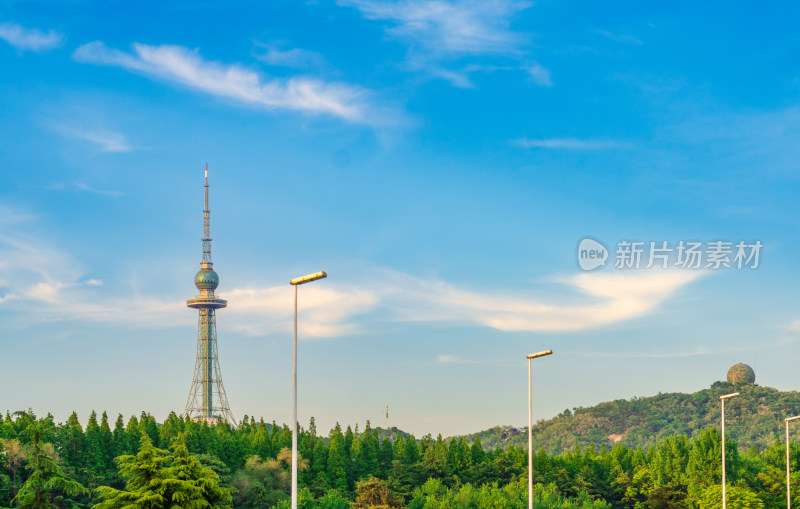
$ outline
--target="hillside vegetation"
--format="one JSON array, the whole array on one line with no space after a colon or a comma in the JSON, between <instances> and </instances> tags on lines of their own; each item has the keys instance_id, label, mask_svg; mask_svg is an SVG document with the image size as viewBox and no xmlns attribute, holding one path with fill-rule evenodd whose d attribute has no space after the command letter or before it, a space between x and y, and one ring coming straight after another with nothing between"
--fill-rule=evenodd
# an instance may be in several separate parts
<instances>
[{"instance_id":1,"label":"hillside vegetation","mask_svg":"<svg viewBox=\"0 0 800 509\"><path fill-rule=\"evenodd\" d=\"M620 443L632 448L648 448L670 435L684 435L690 438L696 437L706 428L720 426L720 395L732 392L740 392L741 396L726 401L726 435L737 441L741 450L754 446L762 451L783 436L784 418L800 414L800 392L782 392L773 388L750 385L734 385L727 382L717 382L709 388L691 394L675 393L607 402L588 408L577 408L573 411L567 410L552 419L536 422L533 431L534 450L543 449L551 454L573 450L576 445L582 448L591 445L598 449ZM527 428L514 428L510 426L499 426L464 437L469 445L478 438L485 449L514 445L527 448Z\"/></svg>"}]
</instances>

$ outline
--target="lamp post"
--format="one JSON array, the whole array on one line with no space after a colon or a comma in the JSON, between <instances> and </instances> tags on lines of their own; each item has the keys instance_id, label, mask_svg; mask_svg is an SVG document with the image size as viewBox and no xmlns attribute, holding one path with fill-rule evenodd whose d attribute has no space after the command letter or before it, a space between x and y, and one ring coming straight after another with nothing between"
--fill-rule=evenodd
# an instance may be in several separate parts
<instances>
[{"instance_id":1,"label":"lamp post","mask_svg":"<svg viewBox=\"0 0 800 509\"><path fill-rule=\"evenodd\" d=\"M739 396L738 392L720 396L721 404L721 418L722 440L722 509L726 509L726 473L725 450L725 418L724 407L726 399Z\"/></svg>"},{"instance_id":2,"label":"lamp post","mask_svg":"<svg viewBox=\"0 0 800 509\"><path fill-rule=\"evenodd\" d=\"M786 443L786 471L787 493L787 509L791 509L791 503L790 480L790 462L789 439L789 422L800 418L800 416L793 416L785 419Z\"/></svg>"},{"instance_id":3,"label":"lamp post","mask_svg":"<svg viewBox=\"0 0 800 509\"><path fill-rule=\"evenodd\" d=\"M291 509L297 509L298 499L298 444L297 435L298 431L297 422L297 332L298 286L310 282L327 277L326 272L322 271L289 280L290 284L294 286L294 330L293 353L293 408L292 431L292 464Z\"/></svg>"},{"instance_id":4,"label":"lamp post","mask_svg":"<svg viewBox=\"0 0 800 509\"><path fill-rule=\"evenodd\" d=\"M532 392L531 365L532 359L547 356L553 354L552 350L546 350L527 355L528 363L528 437L528 505L529 509L533 508L532 500L533 488L532 475L533 471L532 464Z\"/></svg>"}]
</instances>

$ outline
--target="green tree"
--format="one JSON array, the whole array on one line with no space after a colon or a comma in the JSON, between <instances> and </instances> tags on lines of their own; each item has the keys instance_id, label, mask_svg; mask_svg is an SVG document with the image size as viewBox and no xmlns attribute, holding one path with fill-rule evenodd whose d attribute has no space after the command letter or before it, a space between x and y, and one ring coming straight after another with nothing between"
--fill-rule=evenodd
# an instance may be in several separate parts
<instances>
[{"instance_id":1,"label":"green tree","mask_svg":"<svg viewBox=\"0 0 800 509\"><path fill-rule=\"evenodd\" d=\"M348 492L346 466L346 455L344 449L344 437L340 426L337 422L335 429L330 432L327 462L327 476L330 487L337 489L343 492Z\"/></svg>"},{"instance_id":2,"label":"green tree","mask_svg":"<svg viewBox=\"0 0 800 509\"><path fill-rule=\"evenodd\" d=\"M252 456L246 460L245 466L234 474L232 483L236 490L234 503L235 507L244 509L255 508L272 507L280 501L288 499L291 486L291 478L285 464L274 458L268 458L264 460L257 456Z\"/></svg>"},{"instance_id":3,"label":"green tree","mask_svg":"<svg viewBox=\"0 0 800 509\"><path fill-rule=\"evenodd\" d=\"M390 491L384 482L374 477L370 477L368 480L358 482L356 490L357 494L356 499L351 506L355 509L389 509L403 507L400 503Z\"/></svg>"},{"instance_id":4,"label":"green tree","mask_svg":"<svg viewBox=\"0 0 800 509\"><path fill-rule=\"evenodd\" d=\"M351 505L349 500L341 495L337 490L329 490L325 495L316 500L316 509L350 509Z\"/></svg>"},{"instance_id":5,"label":"green tree","mask_svg":"<svg viewBox=\"0 0 800 509\"><path fill-rule=\"evenodd\" d=\"M726 507L729 509L764 509L764 504L757 495L748 489L742 487L729 485L726 489ZM722 485L713 485L704 490L702 498L699 505L699 509L720 509L722 506Z\"/></svg>"},{"instance_id":6,"label":"green tree","mask_svg":"<svg viewBox=\"0 0 800 509\"><path fill-rule=\"evenodd\" d=\"M98 487L96 491L102 501L94 506L95 509L112 509L116 508L137 509L156 509L182 507L197 509L208 508L230 509L231 493L229 489L220 487L218 475L209 468L202 465L196 457L190 455L185 445L185 437L181 434L170 452L157 448L153 445L149 432L142 435L139 451L136 456L127 455L117 458L120 475L126 480L126 490L119 490L106 486Z\"/></svg>"},{"instance_id":7,"label":"green tree","mask_svg":"<svg viewBox=\"0 0 800 509\"><path fill-rule=\"evenodd\" d=\"M210 468L203 465L198 458L190 454L185 443L185 436L181 433L177 438L172 448L172 459L171 464L167 471L167 477L176 479L181 482L181 490L176 490L171 499L181 507L192 507L229 508L232 501L232 495L231 490L220 486L218 475Z\"/></svg>"},{"instance_id":8,"label":"green tree","mask_svg":"<svg viewBox=\"0 0 800 509\"><path fill-rule=\"evenodd\" d=\"M0 480L0 504L10 504L10 500L15 496L19 489L24 475L24 468L28 452L28 447L22 444L19 439L0 439L0 464L2 467L2 474Z\"/></svg>"},{"instance_id":9,"label":"green tree","mask_svg":"<svg viewBox=\"0 0 800 509\"><path fill-rule=\"evenodd\" d=\"M72 505L72 497L89 494L88 490L79 483L65 475L54 459L55 455L54 450L50 444L45 444L44 440L50 437L53 431L52 423L44 419L40 419L31 423L25 430L25 434L31 441L31 447L28 466L32 473L13 499L13 503L17 506L24 509L55 509Z\"/></svg>"},{"instance_id":10,"label":"green tree","mask_svg":"<svg viewBox=\"0 0 800 509\"><path fill-rule=\"evenodd\" d=\"M479 464L484 461L485 455L479 436L473 443L470 449L471 464L475 465Z\"/></svg>"}]
</instances>

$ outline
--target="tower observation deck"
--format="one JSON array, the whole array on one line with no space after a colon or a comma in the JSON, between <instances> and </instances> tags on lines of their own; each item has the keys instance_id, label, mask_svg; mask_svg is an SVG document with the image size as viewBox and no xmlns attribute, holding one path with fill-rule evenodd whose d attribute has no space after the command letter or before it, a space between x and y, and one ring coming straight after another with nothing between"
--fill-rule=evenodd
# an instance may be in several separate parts
<instances>
[{"instance_id":1,"label":"tower observation deck","mask_svg":"<svg viewBox=\"0 0 800 509\"><path fill-rule=\"evenodd\" d=\"M219 283L219 277L213 269L211 258L210 216L209 201L208 169L206 164L205 173L205 207L203 212L204 226L204 235L202 239L203 250L200 270L195 277L195 285L199 291L199 295L187 301L187 306L199 310L197 342L197 354L193 380L184 413L188 418L213 424L223 420L236 427L236 422L231 412L220 373L218 354L215 314L216 310L227 307L227 301L217 297L214 292Z\"/></svg>"}]
</instances>

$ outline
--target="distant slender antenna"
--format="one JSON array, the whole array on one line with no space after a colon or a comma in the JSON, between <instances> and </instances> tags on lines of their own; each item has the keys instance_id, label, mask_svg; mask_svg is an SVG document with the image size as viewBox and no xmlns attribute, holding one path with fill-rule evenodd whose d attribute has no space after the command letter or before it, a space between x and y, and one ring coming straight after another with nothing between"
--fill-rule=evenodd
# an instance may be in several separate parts
<instances>
[{"instance_id":1,"label":"distant slender antenna","mask_svg":"<svg viewBox=\"0 0 800 509\"><path fill-rule=\"evenodd\" d=\"M385 410L386 424L386 428L387 432L391 438L391 433L389 427L389 407L387 404Z\"/></svg>"}]
</instances>

